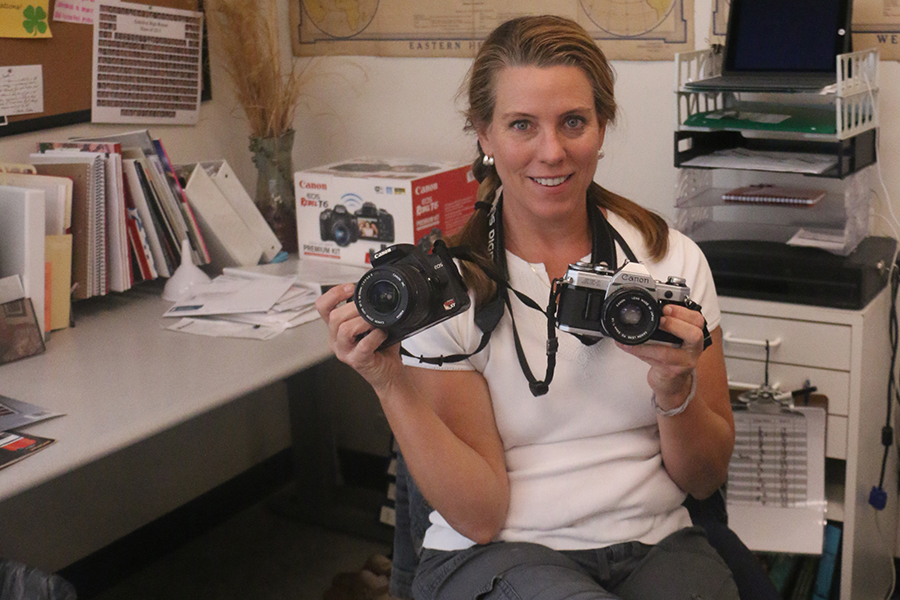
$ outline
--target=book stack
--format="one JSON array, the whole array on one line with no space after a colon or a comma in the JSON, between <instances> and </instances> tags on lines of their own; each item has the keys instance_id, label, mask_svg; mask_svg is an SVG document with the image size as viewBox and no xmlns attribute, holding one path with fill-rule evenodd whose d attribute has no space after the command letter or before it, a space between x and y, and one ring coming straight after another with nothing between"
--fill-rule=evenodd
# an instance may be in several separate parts
<instances>
[{"instance_id":1,"label":"book stack","mask_svg":"<svg viewBox=\"0 0 900 600\"><path fill-rule=\"evenodd\" d=\"M736 202L796 206L813 206L827 195L824 190L816 189L786 187L767 184L757 184L733 189L723 194L722 198L727 202Z\"/></svg>"},{"instance_id":2,"label":"book stack","mask_svg":"<svg viewBox=\"0 0 900 600\"><path fill-rule=\"evenodd\" d=\"M30 160L39 175L71 181L70 205L63 204L62 214L71 220L64 223L62 233L71 233L71 282L73 299L83 299L127 290L138 282L171 275L180 262L181 239L189 239L193 263L209 264L210 256L196 219L176 176L162 142L152 138L147 129L97 138L39 143Z\"/></svg>"}]
</instances>

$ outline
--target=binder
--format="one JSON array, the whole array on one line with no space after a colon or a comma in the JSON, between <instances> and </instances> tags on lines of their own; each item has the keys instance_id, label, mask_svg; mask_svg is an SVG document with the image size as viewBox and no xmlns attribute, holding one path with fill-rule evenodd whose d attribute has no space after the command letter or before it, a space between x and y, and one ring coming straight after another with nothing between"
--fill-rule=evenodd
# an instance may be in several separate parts
<instances>
[{"instance_id":1,"label":"binder","mask_svg":"<svg viewBox=\"0 0 900 600\"><path fill-rule=\"evenodd\" d=\"M40 190L7 186L0 186L0 277L20 276L25 297L30 299L40 332L48 331L45 319L45 221L44 192Z\"/></svg>"},{"instance_id":2,"label":"binder","mask_svg":"<svg viewBox=\"0 0 900 600\"><path fill-rule=\"evenodd\" d=\"M250 266L258 264L263 254L263 249L253 234L201 165L194 165L184 189L188 199L198 219L201 232L208 245L211 266L218 271L227 267L240 266ZM191 167L180 169L182 173Z\"/></svg>"},{"instance_id":3,"label":"binder","mask_svg":"<svg viewBox=\"0 0 900 600\"><path fill-rule=\"evenodd\" d=\"M827 195L825 191L820 189L798 188L785 187L768 184L757 184L733 189L723 194L723 199L727 202L735 202L799 206L812 206Z\"/></svg>"},{"instance_id":4,"label":"binder","mask_svg":"<svg viewBox=\"0 0 900 600\"><path fill-rule=\"evenodd\" d=\"M38 189L43 190L45 194L45 212L46 222L45 231L47 235L64 234L71 226L71 214L72 182L69 178L40 175L35 173L7 173L0 171L0 185Z\"/></svg>"},{"instance_id":5,"label":"binder","mask_svg":"<svg viewBox=\"0 0 900 600\"><path fill-rule=\"evenodd\" d=\"M205 162L200 164L210 173L211 178L263 248L263 260L270 263L282 249L280 242L245 189L228 163L224 161Z\"/></svg>"},{"instance_id":6,"label":"binder","mask_svg":"<svg viewBox=\"0 0 900 600\"><path fill-rule=\"evenodd\" d=\"M105 251L106 247L105 218L105 162L100 156L92 153L79 153L75 156L46 155L38 154L32 155L31 159L40 174L69 177L73 181L72 220L73 251L72 282L75 287L73 294L74 299L85 299L100 294L102 287L100 279L105 277Z\"/></svg>"},{"instance_id":7,"label":"binder","mask_svg":"<svg viewBox=\"0 0 900 600\"><path fill-rule=\"evenodd\" d=\"M834 580L834 575L836 564L838 560L838 552L840 548L840 542L842 534L842 530L839 526L832 523L825 524L824 541L822 554L813 591L812 600L829 600L831 590Z\"/></svg>"},{"instance_id":8,"label":"binder","mask_svg":"<svg viewBox=\"0 0 900 600\"><path fill-rule=\"evenodd\" d=\"M141 281L152 280L158 277L158 273L155 268L152 252L149 245L147 234L136 208L129 208L129 213L127 222L129 243L135 264L134 268L136 281Z\"/></svg>"},{"instance_id":9,"label":"binder","mask_svg":"<svg viewBox=\"0 0 900 600\"><path fill-rule=\"evenodd\" d=\"M50 289L49 300L49 330L53 331L66 328L70 325L72 265L72 246L73 240L71 234L61 234L59 235L48 235L45 239L45 258L49 266L49 280L46 286Z\"/></svg>"}]
</instances>

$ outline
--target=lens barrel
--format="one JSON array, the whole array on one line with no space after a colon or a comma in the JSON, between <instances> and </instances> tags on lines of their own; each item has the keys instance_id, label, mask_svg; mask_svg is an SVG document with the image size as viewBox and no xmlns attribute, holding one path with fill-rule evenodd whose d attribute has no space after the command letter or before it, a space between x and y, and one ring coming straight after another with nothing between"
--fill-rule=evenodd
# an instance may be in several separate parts
<instances>
[{"instance_id":1,"label":"lens barrel","mask_svg":"<svg viewBox=\"0 0 900 600\"><path fill-rule=\"evenodd\" d=\"M661 311L658 302L645 289L634 287L623 287L612 292L605 298L600 317L602 327L608 336L626 345L636 345L646 342L658 329Z\"/></svg>"},{"instance_id":2,"label":"lens barrel","mask_svg":"<svg viewBox=\"0 0 900 600\"><path fill-rule=\"evenodd\" d=\"M427 319L430 310L432 291L428 278L422 270L412 265L403 264L378 267L369 271L360 279L355 297L355 303L362 317L368 322L376 327L385 328L401 325L405 328L414 328Z\"/></svg>"}]
</instances>

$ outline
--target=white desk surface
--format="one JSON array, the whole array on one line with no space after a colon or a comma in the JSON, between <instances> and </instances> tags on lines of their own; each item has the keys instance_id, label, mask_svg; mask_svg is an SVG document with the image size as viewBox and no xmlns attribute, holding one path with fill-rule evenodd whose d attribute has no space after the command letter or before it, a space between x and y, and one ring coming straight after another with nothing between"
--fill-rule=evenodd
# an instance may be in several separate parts
<instances>
[{"instance_id":1,"label":"white desk surface","mask_svg":"<svg viewBox=\"0 0 900 600\"><path fill-rule=\"evenodd\" d=\"M171 304L161 299L162 282L145 283L125 293L76 303L76 327L52 333L45 354L0 366L0 394L67 415L26 427L25 432L56 439L56 443L0 471L0 501L158 433L266 385L285 378L329 357L326 326L318 319L265 341L210 337L178 333L163 328L175 321L161 316Z\"/></svg>"}]
</instances>

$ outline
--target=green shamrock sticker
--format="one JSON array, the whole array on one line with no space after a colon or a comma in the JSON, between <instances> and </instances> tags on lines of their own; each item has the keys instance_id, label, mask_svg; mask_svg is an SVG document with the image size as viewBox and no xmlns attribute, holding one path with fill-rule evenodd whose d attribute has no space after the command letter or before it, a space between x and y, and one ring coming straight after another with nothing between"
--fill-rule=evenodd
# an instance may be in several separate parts
<instances>
[{"instance_id":1,"label":"green shamrock sticker","mask_svg":"<svg viewBox=\"0 0 900 600\"><path fill-rule=\"evenodd\" d=\"M34 35L46 33L48 26L46 22L47 15L43 8L39 6L36 8L30 5L25 8L23 15L25 18L23 25L24 29L30 34Z\"/></svg>"}]
</instances>

